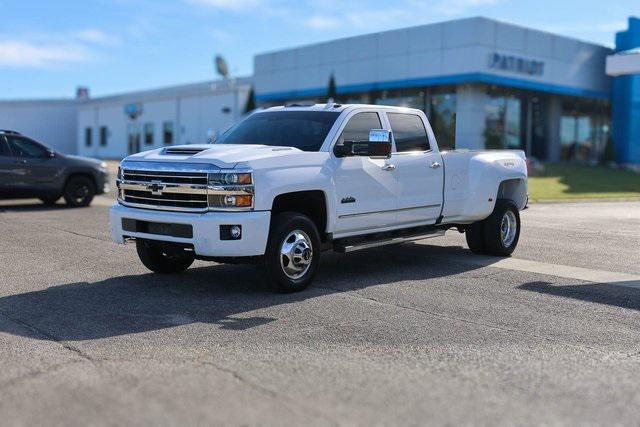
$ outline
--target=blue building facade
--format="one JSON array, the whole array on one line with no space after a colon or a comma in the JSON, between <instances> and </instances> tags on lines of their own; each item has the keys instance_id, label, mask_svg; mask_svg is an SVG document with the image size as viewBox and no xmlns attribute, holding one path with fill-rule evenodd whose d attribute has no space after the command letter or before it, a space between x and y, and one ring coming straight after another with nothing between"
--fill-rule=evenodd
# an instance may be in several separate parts
<instances>
[{"instance_id":1,"label":"blue building facade","mask_svg":"<svg viewBox=\"0 0 640 427\"><path fill-rule=\"evenodd\" d=\"M614 78L612 89L612 116L613 134L618 162L628 164L640 164L640 74L632 74ZM628 30L616 34L616 52L624 52L640 48L640 19L631 17Z\"/></svg>"}]
</instances>

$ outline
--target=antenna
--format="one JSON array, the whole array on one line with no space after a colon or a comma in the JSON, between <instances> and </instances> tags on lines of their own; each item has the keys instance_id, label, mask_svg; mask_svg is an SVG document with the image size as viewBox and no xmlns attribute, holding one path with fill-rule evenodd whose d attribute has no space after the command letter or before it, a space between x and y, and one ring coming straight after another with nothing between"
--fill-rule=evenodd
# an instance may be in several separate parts
<instances>
[{"instance_id":1,"label":"antenna","mask_svg":"<svg viewBox=\"0 0 640 427\"><path fill-rule=\"evenodd\" d=\"M222 78L226 80L228 78L229 74L228 67L226 62L224 58L220 55L216 55L214 60L216 71Z\"/></svg>"}]
</instances>

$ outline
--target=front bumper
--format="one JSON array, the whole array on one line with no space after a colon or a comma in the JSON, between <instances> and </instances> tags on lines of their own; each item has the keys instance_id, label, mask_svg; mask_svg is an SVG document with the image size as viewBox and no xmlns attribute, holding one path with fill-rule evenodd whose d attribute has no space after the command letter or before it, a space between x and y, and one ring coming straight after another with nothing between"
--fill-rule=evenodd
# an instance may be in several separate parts
<instances>
[{"instance_id":1,"label":"front bumper","mask_svg":"<svg viewBox=\"0 0 640 427\"><path fill-rule=\"evenodd\" d=\"M148 210L128 207L115 203L110 211L110 227L113 240L118 243L124 243L126 237L140 238L193 245L195 253L200 256L221 257L239 257L264 255L266 248L270 223L270 211L225 212L189 213ZM193 238L183 238L154 234L126 231L122 228L122 218L144 221L174 224L187 224L193 226ZM220 225L242 225L242 238L237 240L220 240Z\"/></svg>"}]
</instances>

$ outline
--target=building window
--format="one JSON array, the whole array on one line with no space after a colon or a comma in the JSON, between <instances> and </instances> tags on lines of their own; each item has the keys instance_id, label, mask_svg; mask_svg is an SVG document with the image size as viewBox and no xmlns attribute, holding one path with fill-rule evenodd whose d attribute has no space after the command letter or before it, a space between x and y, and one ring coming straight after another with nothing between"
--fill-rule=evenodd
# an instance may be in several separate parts
<instances>
[{"instance_id":1,"label":"building window","mask_svg":"<svg viewBox=\"0 0 640 427\"><path fill-rule=\"evenodd\" d=\"M439 148L442 150L455 149L456 123L457 99L455 88L446 89L434 90L431 96L429 115L429 119L434 133L438 142Z\"/></svg>"},{"instance_id":2,"label":"building window","mask_svg":"<svg viewBox=\"0 0 640 427\"><path fill-rule=\"evenodd\" d=\"M485 149L519 149L523 148L522 139L522 125L521 121L522 113L522 103L520 98L516 95L499 90L489 90L487 103L485 107Z\"/></svg>"},{"instance_id":3,"label":"building window","mask_svg":"<svg viewBox=\"0 0 640 427\"><path fill-rule=\"evenodd\" d=\"M102 146L106 146L107 144L108 130L106 126L101 126L99 132L99 144Z\"/></svg>"},{"instance_id":4,"label":"building window","mask_svg":"<svg viewBox=\"0 0 640 427\"><path fill-rule=\"evenodd\" d=\"M144 143L147 145L153 145L154 141L154 127L153 123L144 123Z\"/></svg>"},{"instance_id":5,"label":"building window","mask_svg":"<svg viewBox=\"0 0 640 427\"><path fill-rule=\"evenodd\" d=\"M560 125L561 159L567 161L575 161L583 163L597 163L603 154L609 134L610 121L607 106L598 101L568 100L563 103L563 110Z\"/></svg>"},{"instance_id":6,"label":"building window","mask_svg":"<svg viewBox=\"0 0 640 427\"><path fill-rule=\"evenodd\" d=\"M173 122L171 121L167 121L163 122L163 142L165 145L169 145L173 144L174 134L174 129Z\"/></svg>"},{"instance_id":7,"label":"building window","mask_svg":"<svg viewBox=\"0 0 640 427\"><path fill-rule=\"evenodd\" d=\"M86 127L85 130L85 146L87 147L91 147L92 145L92 128L90 127Z\"/></svg>"},{"instance_id":8,"label":"building window","mask_svg":"<svg viewBox=\"0 0 640 427\"><path fill-rule=\"evenodd\" d=\"M422 120L420 116L412 114L387 113L388 118L393 132L397 152L426 151L430 149L427 133Z\"/></svg>"},{"instance_id":9,"label":"building window","mask_svg":"<svg viewBox=\"0 0 640 427\"><path fill-rule=\"evenodd\" d=\"M425 112L426 102L425 90L418 88L413 89L391 90L380 91L375 93L374 104L380 105L395 106L419 109Z\"/></svg>"}]
</instances>

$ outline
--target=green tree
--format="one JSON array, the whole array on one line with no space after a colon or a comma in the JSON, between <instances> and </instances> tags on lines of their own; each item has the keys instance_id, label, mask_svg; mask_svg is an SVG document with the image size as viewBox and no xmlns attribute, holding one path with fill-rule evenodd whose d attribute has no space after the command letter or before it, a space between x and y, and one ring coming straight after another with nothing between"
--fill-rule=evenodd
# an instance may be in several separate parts
<instances>
[{"instance_id":1,"label":"green tree","mask_svg":"<svg viewBox=\"0 0 640 427\"><path fill-rule=\"evenodd\" d=\"M328 101L333 98L333 101L337 101L337 90L334 76L335 75L331 74L328 85L327 92L327 101Z\"/></svg>"},{"instance_id":2,"label":"green tree","mask_svg":"<svg viewBox=\"0 0 640 427\"><path fill-rule=\"evenodd\" d=\"M256 103L255 92L253 86L250 89L244 111L245 114L250 112L256 109Z\"/></svg>"}]
</instances>

